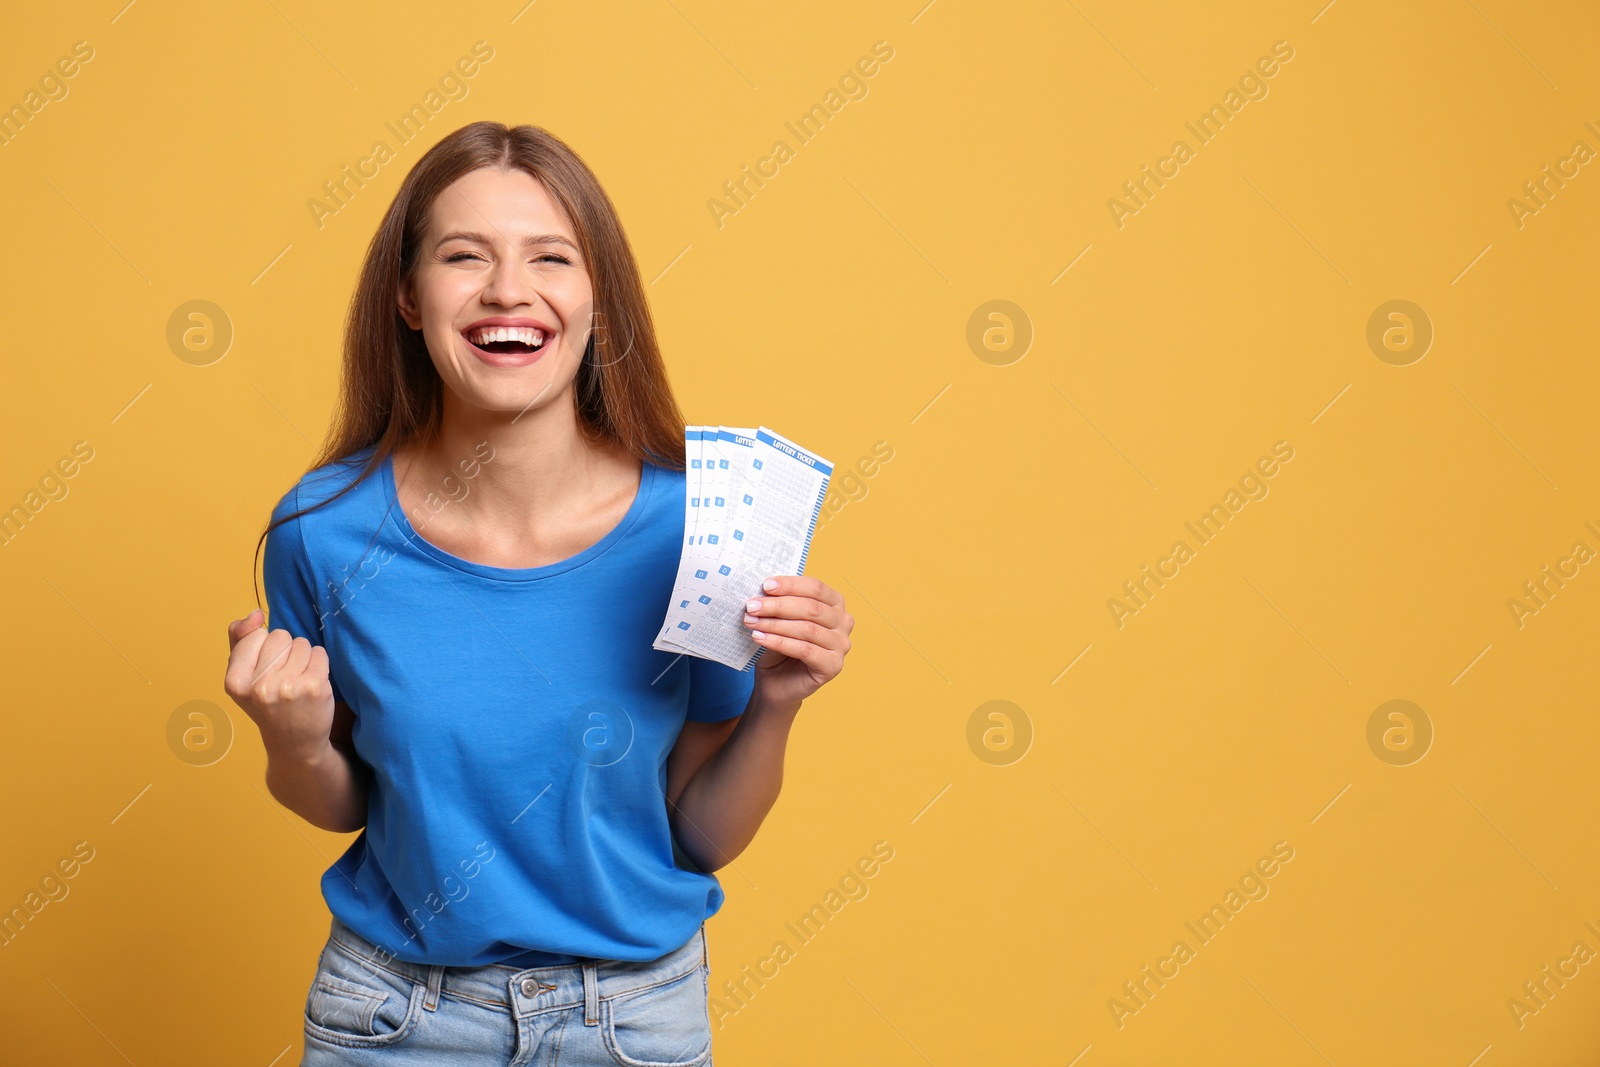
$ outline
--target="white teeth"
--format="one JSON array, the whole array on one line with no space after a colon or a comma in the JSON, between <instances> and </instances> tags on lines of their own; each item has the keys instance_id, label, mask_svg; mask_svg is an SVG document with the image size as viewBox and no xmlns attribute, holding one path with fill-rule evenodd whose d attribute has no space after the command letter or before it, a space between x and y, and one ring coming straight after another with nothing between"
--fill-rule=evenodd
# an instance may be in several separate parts
<instances>
[{"instance_id":1,"label":"white teeth","mask_svg":"<svg viewBox=\"0 0 1600 1067\"><path fill-rule=\"evenodd\" d=\"M535 347L542 346L545 340L545 334L539 329L515 327L491 327L478 329L470 332L469 339L472 343L480 345L506 341L516 341Z\"/></svg>"}]
</instances>

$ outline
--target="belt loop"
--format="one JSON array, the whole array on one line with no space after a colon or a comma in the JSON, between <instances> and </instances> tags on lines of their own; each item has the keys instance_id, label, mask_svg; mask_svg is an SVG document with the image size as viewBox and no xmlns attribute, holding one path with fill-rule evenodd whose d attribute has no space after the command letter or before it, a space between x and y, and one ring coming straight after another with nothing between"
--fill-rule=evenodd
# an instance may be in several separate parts
<instances>
[{"instance_id":1,"label":"belt loop","mask_svg":"<svg viewBox=\"0 0 1600 1067\"><path fill-rule=\"evenodd\" d=\"M588 962L581 963L584 991L585 1015L585 1026L598 1025L598 1001L596 963Z\"/></svg>"},{"instance_id":2,"label":"belt loop","mask_svg":"<svg viewBox=\"0 0 1600 1067\"><path fill-rule=\"evenodd\" d=\"M445 965L430 965L427 983L427 992L424 1002L424 1008L431 1012L436 1010L444 977Z\"/></svg>"}]
</instances>

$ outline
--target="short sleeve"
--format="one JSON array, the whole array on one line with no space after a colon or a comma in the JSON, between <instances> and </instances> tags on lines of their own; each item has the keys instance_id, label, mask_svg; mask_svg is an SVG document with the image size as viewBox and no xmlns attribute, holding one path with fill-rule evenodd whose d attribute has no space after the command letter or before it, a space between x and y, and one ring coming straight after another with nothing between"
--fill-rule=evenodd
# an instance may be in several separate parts
<instances>
[{"instance_id":1,"label":"short sleeve","mask_svg":"<svg viewBox=\"0 0 1600 1067\"><path fill-rule=\"evenodd\" d=\"M300 518L294 518L272 528L267 535L263 559L263 577L267 607L267 628L287 630L292 636L306 638L312 645L326 647L326 640L311 578ZM297 490L290 490L272 512L271 522L299 511ZM330 673L335 699L344 703L344 699Z\"/></svg>"},{"instance_id":2,"label":"short sleeve","mask_svg":"<svg viewBox=\"0 0 1600 1067\"><path fill-rule=\"evenodd\" d=\"M756 667L741 672L716 661L689 656L691 681L687 717L690 722L722 722L743 714L753 691Z\"/></svg>"}]
</instances>

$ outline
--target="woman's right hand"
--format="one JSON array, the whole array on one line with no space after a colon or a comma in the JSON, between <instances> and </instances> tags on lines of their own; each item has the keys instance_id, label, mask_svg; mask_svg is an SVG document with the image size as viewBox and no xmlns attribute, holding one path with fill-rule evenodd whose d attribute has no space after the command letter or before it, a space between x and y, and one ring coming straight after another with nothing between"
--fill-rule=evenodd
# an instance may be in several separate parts
<instances>
[{"instance_id":1,"label":"woman's right hand","mask_svg":"<svg viewBox=\"0 0 1600 1067\"><path fill-rule=\"evenodd\" d=\"M256 722L268 751L314 753L329 742L335 707L326 650L282 629L267 631L264 614L258 608L244 618L228 624L230 655L224 681L226 694Z\"/></svg>"}]
</instances>

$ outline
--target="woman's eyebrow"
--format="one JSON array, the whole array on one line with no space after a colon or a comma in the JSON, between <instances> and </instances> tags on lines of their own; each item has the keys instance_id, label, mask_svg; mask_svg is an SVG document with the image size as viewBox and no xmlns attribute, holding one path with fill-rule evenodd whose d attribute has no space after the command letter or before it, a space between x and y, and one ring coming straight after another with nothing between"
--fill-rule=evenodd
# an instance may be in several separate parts
<instances>
[{"instance_id":1,"label":"woman's eyebrow","mask_svg":"<svg viewBox=\"0 0 1600 1067\"><path fill-rule=\"evenodd\" d=\"M568 238L559 234L537 234L525 236L522 242L524 246L553 243L564 244L578 251L577 246ZM488 246L494 242L480 233L467 231L453 231L442 236L437 243L442 244L452 240L464 240Z\"/></svg>"}]
</instances>

